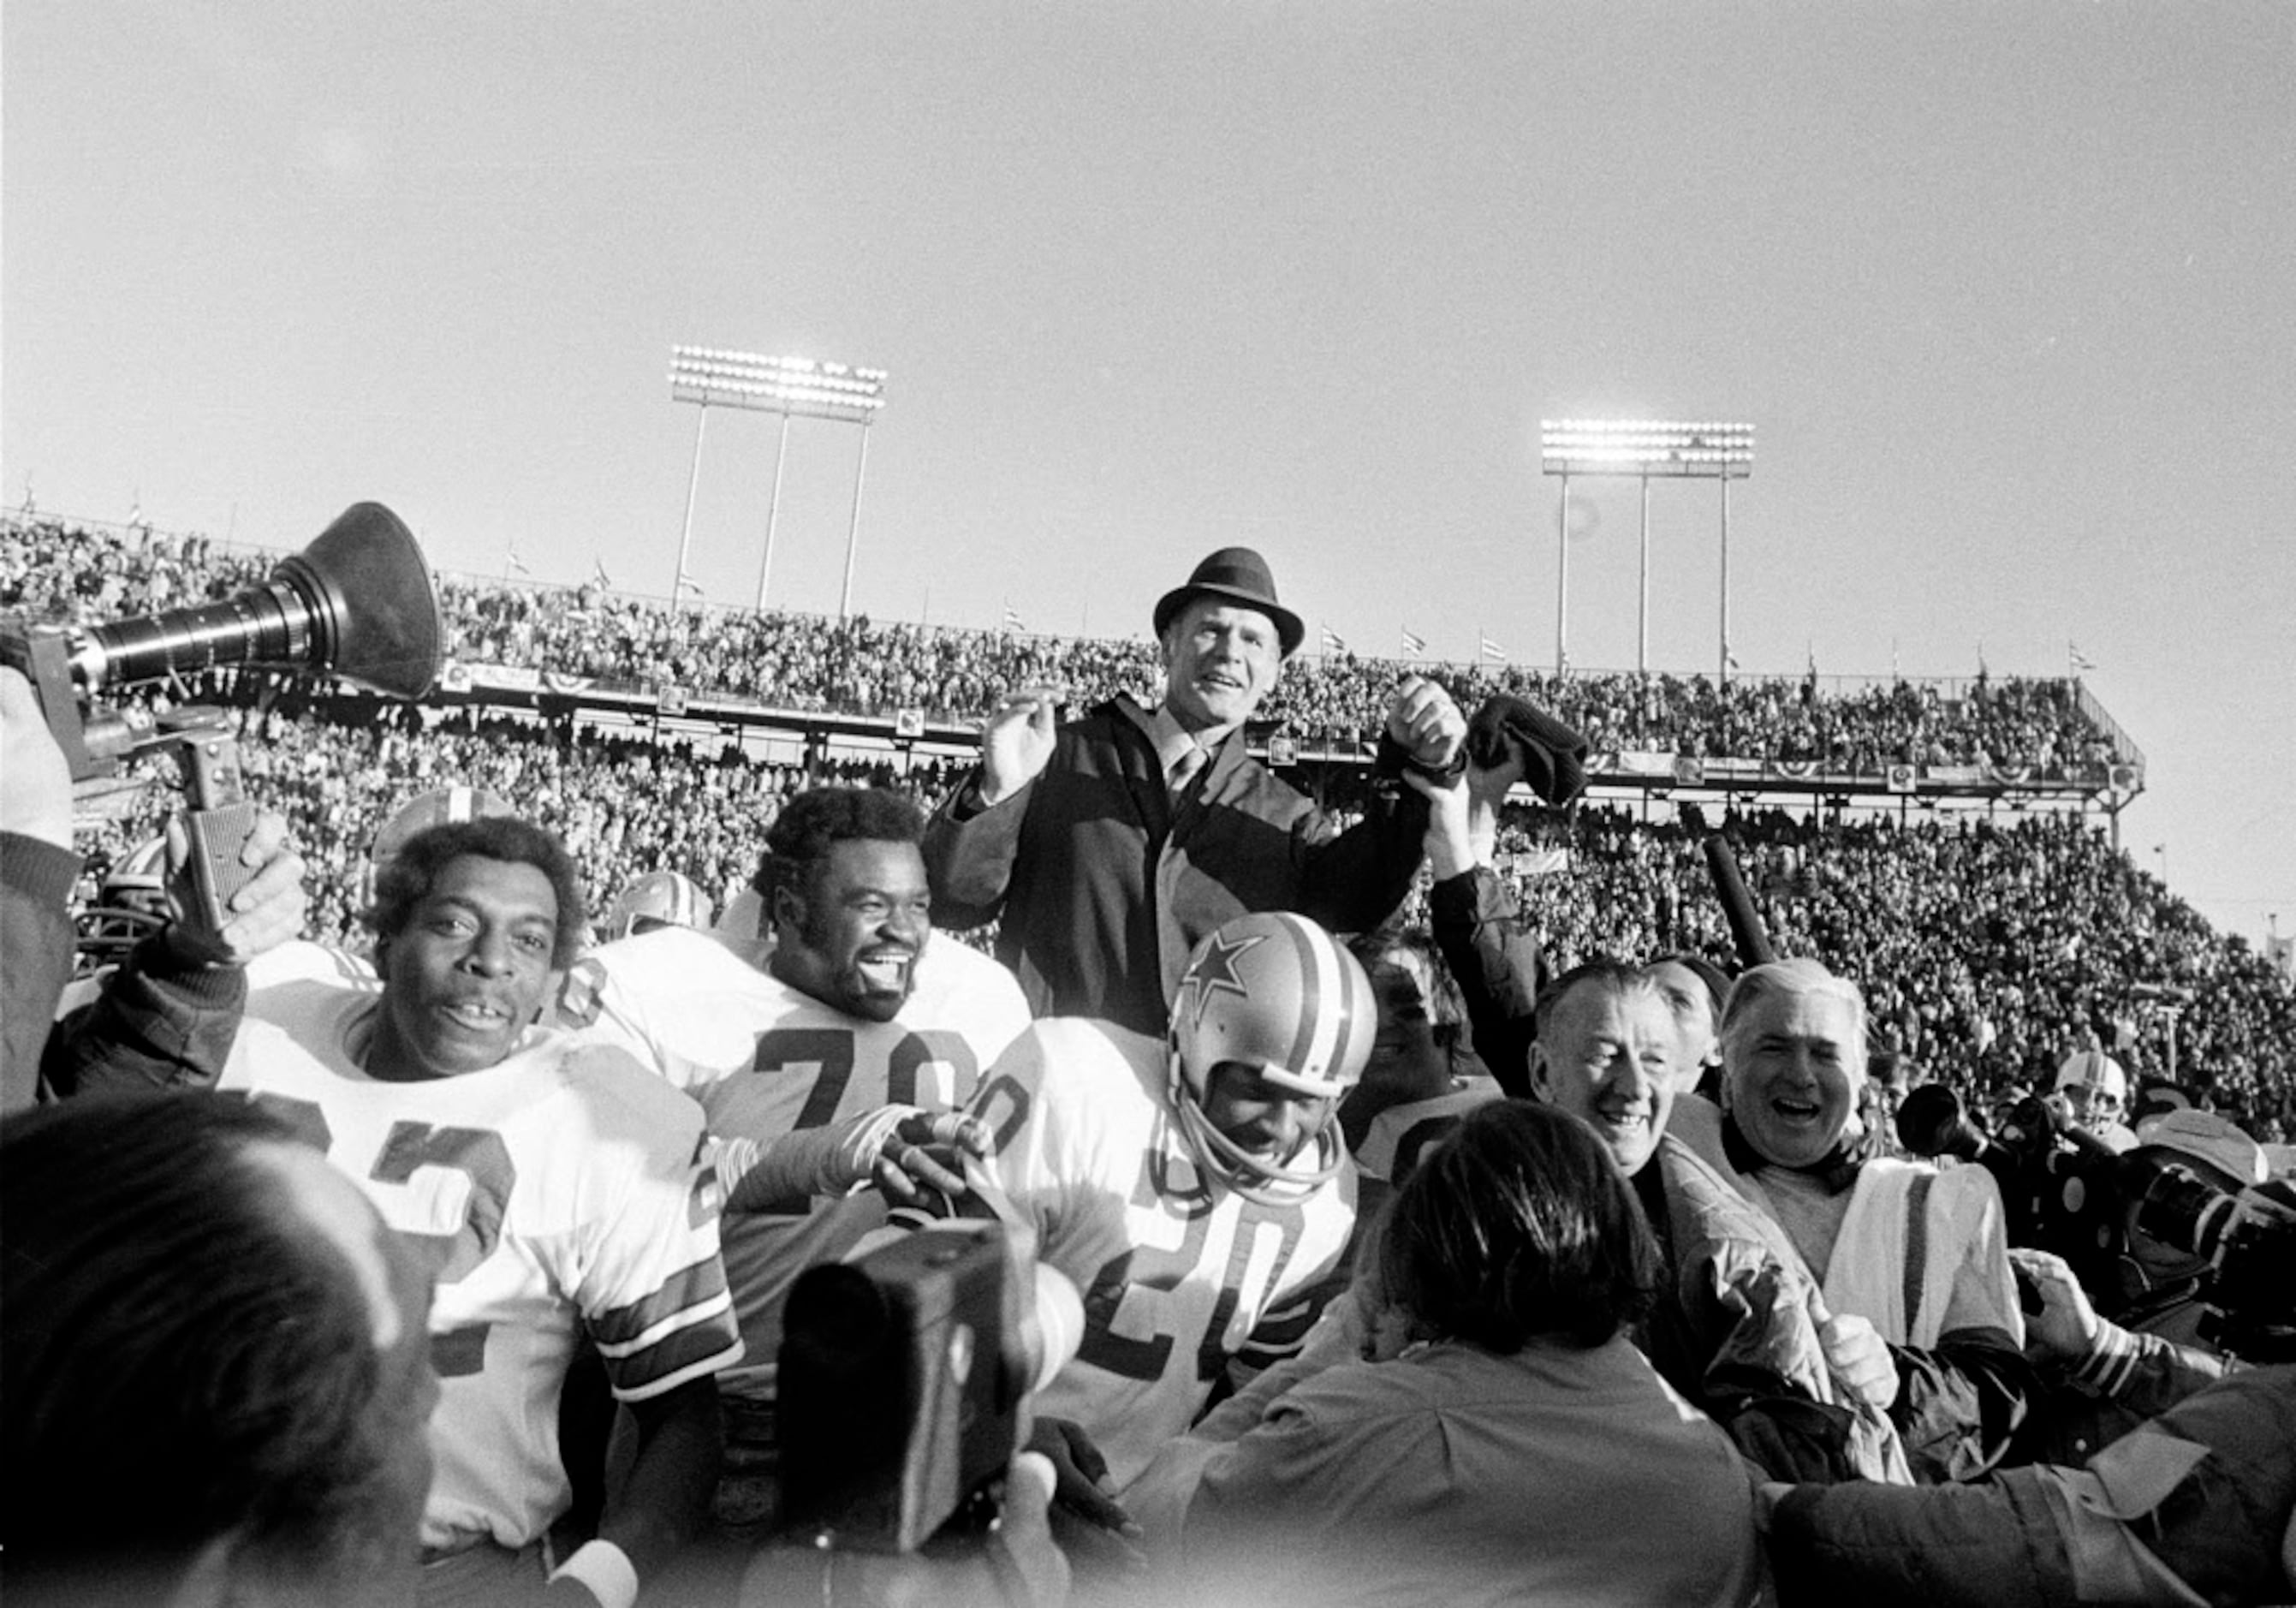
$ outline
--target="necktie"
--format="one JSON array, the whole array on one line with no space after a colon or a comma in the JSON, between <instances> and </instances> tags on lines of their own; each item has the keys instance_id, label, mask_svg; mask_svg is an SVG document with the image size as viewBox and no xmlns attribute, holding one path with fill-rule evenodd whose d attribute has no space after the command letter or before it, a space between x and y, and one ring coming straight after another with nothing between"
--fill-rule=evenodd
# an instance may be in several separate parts
<instances>
[{"instance_id":1,"label":"necktie","mask_svg":"<svg viewBox=\"0 0 2296 1608\"><path fill-rule=\"evenodd\" d=\"M1172 764L1168 772L1168 788L1169 795L1176 803L1189 796L1210 758L1201 747L1191 743Z\"/></svg>"}]
</instances>

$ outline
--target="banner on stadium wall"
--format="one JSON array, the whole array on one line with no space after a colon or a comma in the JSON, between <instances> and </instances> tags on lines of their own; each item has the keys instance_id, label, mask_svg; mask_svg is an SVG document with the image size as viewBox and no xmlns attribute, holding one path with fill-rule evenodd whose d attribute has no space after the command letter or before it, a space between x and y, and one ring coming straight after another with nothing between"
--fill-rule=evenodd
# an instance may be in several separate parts
<instances>
[{"instance_id":1,"label":"banner on stadium wall","mask_svg":"<svg viewBox=\"0 0 2296 1608\"><path fill-rule=\"evenodd\" d=\"M1898 794L1910 794L1915 791L1915 767L1900 763L1887 767L1885 775L1887 792Z\"/></svg>"},{"instance_id":2,"label":"banner on stadium wall","mask_svg":"<svg viewBox=\"0 0 2296 1608\"><path fill-rule=\"evenodd\" d=\"M666 684L657 689L655 705L658 714L668 717L681 717L686 713L689 692L684 686L675 684Z\"/></svg>"},{"instance_id":3,"label":"banner on stadium wall","mask_svg":"<svg viewBox=\"0 0 2296 1608\"><path fill-rule=\"evenodd\" d=\"M2031 775L2031 767L2025 766L1989 766L1986 768L1986 778L1992 783L2002 785L2014 786L2023 784Z\"/></svg>"},{"instance_id":4,"label":"banner on stadium wall","mask_svg":"<svg viewBox=\"0 0 2296 1608\"><path fill-rule=\"evenodd\" d=\"M472 688L472 667L459 660L449 660L442 669L439 683L443 690L456 693L467 693Z\"/></svg>"},{"instance_id":5,"label":"banner on stadium wall","mask_svg":"<svg viewBox=\"0 0 2296 1608\"><path fill-rule=\"evenodd\" d=\"M1666 777L1674 775L1675 756L1670 753L1643 751L1621 751L1615 757L1615 767L1625 775L1654 777Z\"/></svg>"},{"instance_id":6,"label":"banner on stadium wall","mask_svg":"<svg viewBox=\"0 0 2296 1608\"><path fill-rule=\"evenodd\" d=\"M1298 764L1299 746L1297 738L1288 734L1279 734L1270 737L1267 747L1267 764L1276 767L1291 767Z\"/></svg>"},{"instance_id":7,"label":"banner on stadium wall","mask_svg":"<svg viewBox=\"0 0 2296 1608\"><path fill-rule=\"evenodd\" d=\"M481 663L467 667L472 682L493 687L531 692L541 688L540 672L530 667Z\"/></svg>"},{"instance_id":8,"label":"banner on stadium wall","mask_svg":"<svg viewBox=\"0 0 2296 1608\"><path fill-rule=\"evenodd\" d=\"M1705 761L1701 758L1677 754L1672 760L1671 774L1677 784L1692 787L1703 786L1705 780Z\"/></svg>"},{"instance_id":9,"label":"banner on stadium wall","mask_svg":"<svg viewBox=\"0 0 2296 1608\"><path fill-rule=\"evenodd\" d=\"M897 737L912 739L923 737L925 728L925 712L922 707L906 707L896 710L894 719L894 733Z\"/></svg>"},{"instance_id":10,"label":"banner on stadium wall","mask_svg":"<svg viewBox=\"0 0 2296 1608\"><path fill-rule=\"evenodd\" d=\"M1976 785L1986 779L1986 767L1975 765L1931 765L1926 767L1925 774L1933 781L1950 785Z\"/></svg>"},{"instance_id":11,"label":"banner on stadium wall","mask_svg":"<svg viewBox=\"0 0 2296 1608\"><path fill-rule=\"evenodd\" d=\"M1780 760L1774 761L1773 767L1780 776L1796 780L1808 780L1818 775L1819 764L1815 760Z\"/></svg>"},{"instance_id":12,"label":"banner on stadium wall","mask_svg":"<svg viewBox=\"0 0 2296 1608\"><path fill-rule=\"evenodd\" d=\"M1501 857L1500 868L1507 874L1521 878L1557 874L1569 871L1570 865L1570 851L1560 847L1519 851Z\"/></svg>"},{"instance_id":13,"label":"banner on stadium wall","mask_svg":"<svg viewBox=\"0 0 2296 1608\"><path fill-rule=\"evenodd\" d=\"M578 693L589 690L593 685L593 677L574 673L545 670L542 677L545 685L554 692L569 694Z\"/></svg>"}]
</instances>

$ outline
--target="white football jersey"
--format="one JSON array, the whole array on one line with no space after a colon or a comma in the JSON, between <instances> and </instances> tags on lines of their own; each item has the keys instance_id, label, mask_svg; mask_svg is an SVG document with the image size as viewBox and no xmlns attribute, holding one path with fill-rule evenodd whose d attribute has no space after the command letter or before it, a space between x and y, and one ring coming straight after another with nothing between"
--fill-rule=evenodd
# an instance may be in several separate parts
<instances>
[{"instance_id":1,"label":"white football jersey","mask_svg":"<svg viewBox=\"0 0 2296 1608\"><path fill-rule=\"evenodd\" d=\"M1025 1000L1010 972L991 958L946 939L930 942L915 967L913 993L896 1019L884 1024L850 1015L786 985L764 969L767 947L681 929L662 929L606 945L579 962L570 980L561 1013L588 1017L587 1033L627 1046L702 1104L711 1135L765 1141L896 1103L957 1110L973 1096L981 1072L1029 1022ZM841 1198L791 1199L777 1211L729 1213L721 1227L726 1261L742 1324L747 1359L739 1377L753 1389L768 1388L780 1348L780 1314L791 1283L808 1266L841 1258L885 1219L882 1199L869 1190Z\"/></svg>"},{"instance_id":2,"label":"white football jersey","mask_svg":"<svg viewBox=\"0 0 2296 1608\"><path fill-rule=\"evenodd\" d=\"M570 1499L556 1438L558 1399L579 1326L587 1327L620 1399L645 1400L739 1360L740 1347L718 1248L715 1173L701 1162L701 1113L622 1051L538 1030L512 1057L487 1071L423 1081L378 1081L361 1070L381 984L347 974L284 980L252 994L218 1085L282 1115L364 1187L387 1223L428 1254L438 1271L430 1342L442 1394L430 1427L436 1469L422 1529L424 1546L442 1546L480 1535L515 1548L540 1535Z\"/></svg>"},{"instance_id":3,"label":"white football jersey","mask_svg":"<svg viewBox=\"0 0 2296 1608\"><path fill-rule=\"evenodd\" d=\"M1165 1104L1166 1047L1161 1041L1098 1021L1057 1018L1035 1023L992 1069L972 1109L996 1132L996 1155L976 1178L1000 1214L1034 1228L1040 1257L1084 1293L1085 1334L1078 1355L1037 1398L1037 1412L1078 1422L1105 1457L1118 1487L1130 1483L1165 1441L1185 1432L1203 1407L1218 1377L1254 1333L1280 1319L1293 1341L1308 1328L1315 1313L1296 1308L1339 1267L1354 1227L1356 1181L1352 1162L1301 1201L1274 1206L1255 1203L1201 1172Z\"/></svg>"}]
</instances>

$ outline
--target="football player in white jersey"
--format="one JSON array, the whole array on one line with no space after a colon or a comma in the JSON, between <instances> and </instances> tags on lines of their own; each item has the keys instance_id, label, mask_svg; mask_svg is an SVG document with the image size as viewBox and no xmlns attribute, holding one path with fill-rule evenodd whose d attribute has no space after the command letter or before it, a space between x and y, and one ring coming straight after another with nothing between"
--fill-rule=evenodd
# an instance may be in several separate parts
<instances>
[{"instance_id":1,"label":"football player in white jersey","mask_svg":"<svg viewBox=\"0 0 2296 1608\"><path fill-rule=\"evenodd\" d=\"M910 1171L961 1191L962 1177L941 1168L935 1152L975 1130L956 1116L988 1067L1029 1021L1017 981L995 960L955 942L932 943L919 810L898 793L826 787L793 797L767 832L749 930L665 928L608 944L582 960L570 978L560 1021L632 1049L704 1107L728 1195L723 1248L745 1340L745 1364L720 1383L757 1401L770 1397L785 1296L799 1273L817 1262L840 1259L885 1218L876 1180L906 1199Z\"/></svg>"},{"instance_id":2,"label":"football player in white jersey","mask_svg":"<svg viewBox=\"0 0 2296 1608\"><path fill-rule=\"evenodd\" d=\"M741 1354L717 1240L717 1175L702 1160L701 1113L625 1052L537 1026L586 927L575 867L555 837L514 817L447 824L417 834L381 869L373 913L379 977L303 975L250 991L217 1083L281 1115L363 1185L388 1224L427 1253L438 1275L430 1345L442 1391L430 1429L436 1471L423 1514L423 1603L558 1600L578 1585L608 1608L629 1608L640 1576L664 1563L705 1505L716 1466L718 1413L712 1375ZM557 1399L579 1327L594 1341L636 1431L631 1461L609 1498L598 1535L549 1574L542 1538L569 1499L556 1440ZM165 1024L112 1021L101 1008L83 1029L132 1047ZM119 1008L152 1008L149 989Z\"/></svg>"},{"instance_id":3,"label":"football player in white jersey","mask_svg":"<svg viewBox=\"0 0 2296 1608\"><path fill-rule=\"evenodd\" d=\"M1160 1040L1095 1020L1039 1021L994 1066L971 1110L994 1130L996 1155L972 1168L973 1193L992 1210L1035 1232L1040 1259L1083 1292L1084 1335L1077 1355L1037 1397L1039 1450L1075 1453L1078 1431L1105 1464L1105 1485L1118 1493L1199 1415L1224 1372L1236 1378L1299 1341L1341 1264L1355 1225L1356 1177L1332 1114L1338 1100L1359 1078L1376 1032L1376 1007L1364 969L1328 932L1300 915L1263 912L1234 918L1201 941L1181 976L1168 1035ZM1062 1468L1064 1505L1095 1508L1077 1481L1096 1471L1088 1454Z\"/></svg>"}]
</instances>

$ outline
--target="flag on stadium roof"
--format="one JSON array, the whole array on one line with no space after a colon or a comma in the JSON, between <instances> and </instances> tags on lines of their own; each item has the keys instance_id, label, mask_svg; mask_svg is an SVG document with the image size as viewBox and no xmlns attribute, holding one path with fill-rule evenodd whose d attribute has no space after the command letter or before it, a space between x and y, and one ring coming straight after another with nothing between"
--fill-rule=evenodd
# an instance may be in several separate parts
<instances>
[{"instance_id":1,"label":"flag on stadium roof","mask_svg":"<svg viewBox=\"0 0 2296 1608\"><path fill-rule=\"evenodd\" d=\"M594 556L594 566L596 580L603 587L610 590L613 588L613 583L603 566L603 562Z\"/></svg>"},{"instance_id":2,"label":"flag on stadium roof","mask_svg":"<svg viewBox=\"0 0 2296 1608\"><path fill-rule=\"evenodd\" d=\"M1007 603L1003 611L1003 628L1005 632L1025 634L1026 628L1022 619L1015 608Z\"/></svg>"},{"instance_id":3,"label":"flag on stadium roof","mask_svg":"<svg viewBox=\"0 0 2296 1608\"><path fill-rule=\"evenodd\" d=\"M2095 662L2079 649L2078 645L2069 641L2068 645L2068 659L2070 670L2075 676L2083 671L2092 671L2097 668Z\"/></svg>"},{"instance_id":4,"label":"flag on stadium roof","mask_svg":"<svg viewBox=\"0 0 2296 1608\"><path fill-rule=\"evenodd\" d=\"M1485 634L1479 634L1480 656L1485 662L1505 663L1508 656L1505 648Z\"/></svg>"},{"instance_id":5,"label":"flag on stadium roof","mask_svg":"<svg viewBox=\"0 0 2296 1608\"><path fill-rule=\"evenodd\" d=\"M507 568L512 571L522 576L530 574L530 570L521 558L513 546L507 550L506 558Z\"/></svg>"},{"instance_id":6,"label":"flag on stadium roof","mask_svg":"<svg viewBox=\"0 0 2296 1608\"><path fill-rule=\"evenodd\" d=\"M690 574L682 573L676 578L676 589L680 593L690 590L698 595L701 594L703 590L700 584L692 578Z\"/></svg>"},{"instance_id":7,"label":"flag on stadium roof","mask_svg":"<svg viewBox=\"0 0 2296 1608\"><path fill-rule=\"evenodd\" d=\"M1323 650L1326 654L1347 652L1346 644L1341 636L1326 625L1321 628L1321 640Z\"/></svg>"},{"instance_id":8,"label":"flag on stadium roof","mask_svg":"<svg viewBox=\"0 0 2296 1608\"><path fill-rule=\"evenodd\" d=\"M1402 656L1407 659L1417 659L1423 657L1426 647L1425 640L1404 628L1401 631L1401 647Z\"/></svg>"}]
</instances>

